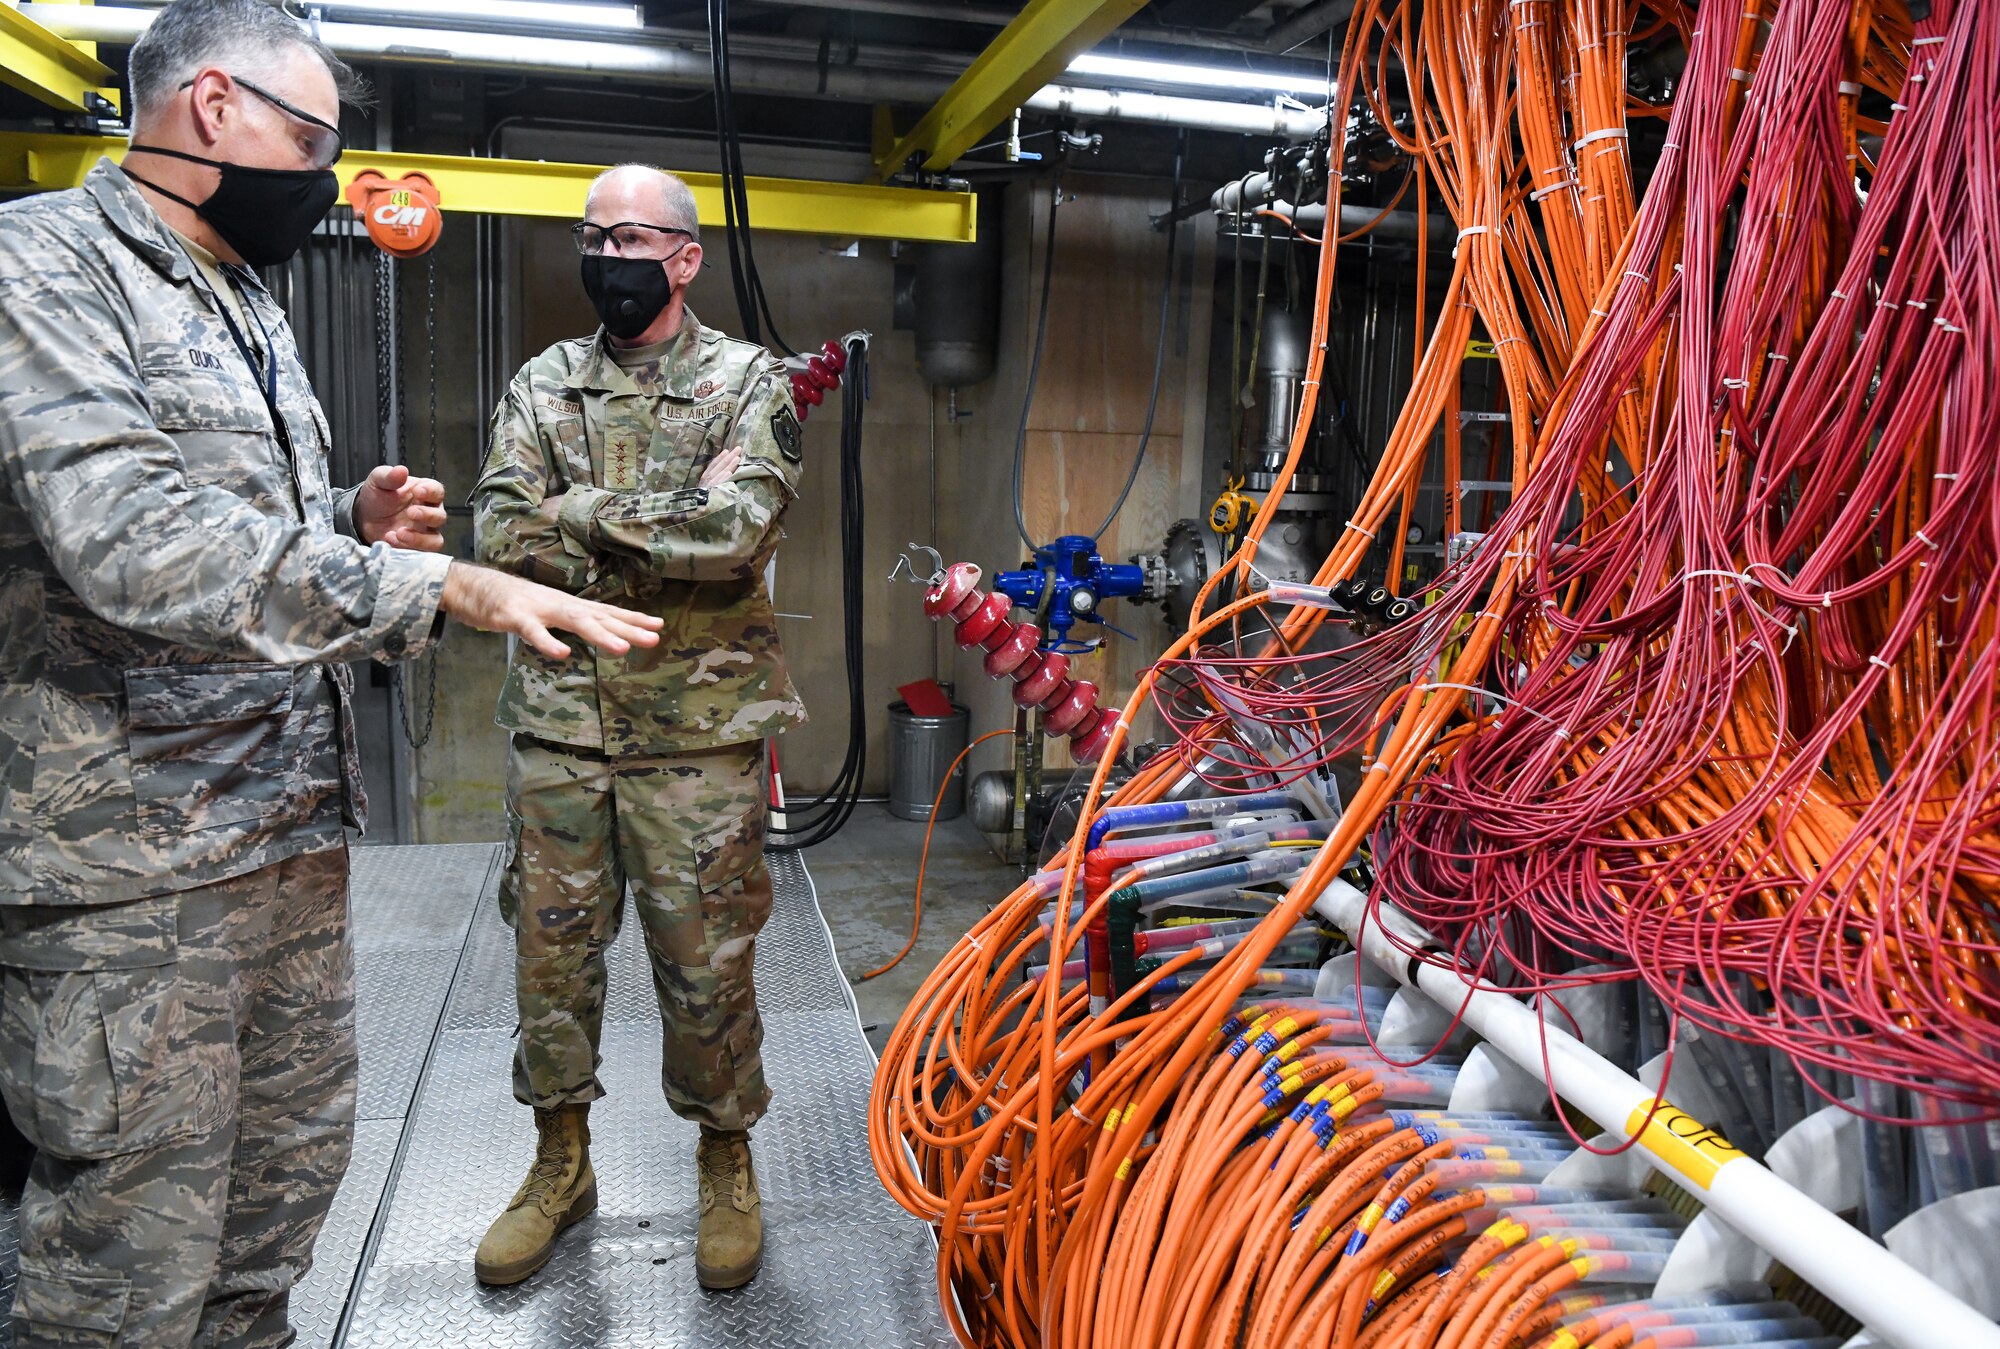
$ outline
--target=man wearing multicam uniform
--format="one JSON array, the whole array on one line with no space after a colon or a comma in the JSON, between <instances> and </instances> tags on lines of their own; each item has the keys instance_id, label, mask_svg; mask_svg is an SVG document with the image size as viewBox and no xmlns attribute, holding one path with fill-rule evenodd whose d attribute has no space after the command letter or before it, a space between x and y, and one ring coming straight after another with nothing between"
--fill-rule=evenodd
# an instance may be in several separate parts
<instances>
[{"instance_id":1,"label":"man wearing multicam uniform","mask_svg":"<svg viewBox=\"0 0 2000 1349\"><path fill-rule=\"evenodd\" d=\"M755 1276L762 1249L761 1215L747 1134L768 1104L752 975L756 936L771 909L771 882L764 863L767 781L762 740L804 719L785 667L763 574L800 478L800 435L783 366L760 348L703 327L683 305L683 289L701 265L694 200L680 180L645 166L623 166L598 179L577 232L586 288L606 327L593 337L558 343L521 369L496 415L488 461L474 497L479 558L497 567L663 617L660 647L625 658L550 660L519 650L501 696L498 723L513 733L507 792L513 851L502 889L503 916L516 930L520 1029L514 1093L534 1108L540 1143L527 1180L481 1244L475 1267L487 1283L517 1283L545 1264L558 1234L596 1206L585 1112L603 1090L595 1071L606 987L604 952L619 928L628 883L644 932L666 1035L662 1083L671 1109L701 1125L697 1275L706 1288L735 1288Z\"/></svg>"},{"instance_id":2,"label":"man wearing multicam uniform","mask_svg":"<svg viewBox=\"0 0 2000 1349\"><path fill-rule=\"evenodd\" d=\"M134 129L130 170L100 162L83 187L0 208L0 1093L14 1125L36 1150L19 1211L20 1249L12 1328L14 1346L273 1346L291 1342L287 1304L345 1168L352 1142L356 1060L345 829L364 815L347 660L414 655L435 638L439 612L546 643L557 625L619 650L652 640L650 620L440 557L443 486L383 467L358 489L336 494L327 483L328 430L280 309L246 266L289 258L334 201L338 103L353 74L279 12L255 0L178 0L132 50Z\"/></svg>"}]
</instances>

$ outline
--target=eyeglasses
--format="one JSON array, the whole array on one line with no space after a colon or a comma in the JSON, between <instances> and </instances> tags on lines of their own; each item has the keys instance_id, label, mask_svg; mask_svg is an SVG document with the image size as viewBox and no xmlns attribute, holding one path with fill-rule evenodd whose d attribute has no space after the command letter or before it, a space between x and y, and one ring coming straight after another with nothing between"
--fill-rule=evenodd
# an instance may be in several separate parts
<instances>
[{"instance_id":1,"label":"eyeglasses","mask_svg":"<svg viewBox=\"0 0 2000 1349\"><path fill-rule=\"evenodd\" d=\"M641 255L654 243L654 234L679 235L692 241L693 232L682 228L627 221L604 226L585 221L572 225L571 232L578 252L586 256L602 254L606 249L607 240L614 245L620 254Z\"/></svg>"},{"instance_id":2,"label":"eyeglasses","mask_svg":"<svg viewBox=\"0 0 2000 1349\"><path fill-rule=\"evenodd\" d=\"M329 168L339 160L343 151L342 137L337 127L301 109L244 78L231 75L232 81L256 95L307 127L305 134L305 147L312 167L319 169ZM188 80L179 87L183 90L192 87L194 80Z\"/></svg>"}]
</instances>

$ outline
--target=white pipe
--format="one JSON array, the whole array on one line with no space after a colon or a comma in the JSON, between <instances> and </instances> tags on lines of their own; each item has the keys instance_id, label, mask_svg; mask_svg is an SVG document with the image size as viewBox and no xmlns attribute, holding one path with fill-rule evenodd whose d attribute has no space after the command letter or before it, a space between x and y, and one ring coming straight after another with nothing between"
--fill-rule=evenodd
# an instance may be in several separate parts
<instances>
[{"instance_id":1,"label":"white pipe","mask_svg":"<svg viewBox=\"0 0 2000 1349\"><path fill-rule=\"evenodd\" d=\"M1022 106L1040 111L1089 118L1106 118L1304 140L1326 129L1325 113L1273 105L1228 103L1157 94L1048 85L1029 97Z\"/></svg>"},{"instance_id":2,"label":"white pipe","mask_svg":"<svg viewBox=\"0 0 2000 1349\"><path fill-rule=\"evenodd\" d=\"M694 88L711 87L714 73L707 52L663 43L534 37L512 34L440 30L380 25L327 23L320 26L320 35L342 58L379 61L389 64L438 65L522 73L583 74ZM838 65L822 68L807 63L737 55L730 60L733 84L747 92L920 103L932 101L949 88L949 77Z\"/></svg>"},{"instance_id":3,"label":"white pipe","mask_svg":"<svg viewBox=\"0 0 2000 1349\"><path fill-rule=\"evenodd\" d=\"M707 52L652 40L612 41L332 22L318 25L318 35L342 58L394 64L439 65L522 73L590 75L688 87L709 87L713 76ZM1249 134L1305 138L1324 128L1323 115L1253 104L1048 85L1023 105L1046 112ZM950 76L738 56L731 61L736 85L745 91L917 104L933 103L950 86ZM146 29L157 11L128 7L23 2L19 12L67 40L129 45Z\"/></svg>"},{"instance_id":4,"label":"white pipe","mask_svg":"<svg viewBox=\"0 0 2000 1349\"><path fill-rule=\"evenodd\" d=\"M1507 1058L1554 1089L1555 1093L1622 1140L1644 1126L1639 1147L1721 1220L1737 1230L1899 1349L1931 1349L1942 1343L1958 1349L2000 1349L2000 1327L1682 1112L1665 1107L1646 1124L1656 1093L1566 1033L1545 1025L1538 1014L1503 990L1473 987L1455 971L1408 957L1404 949L1431 946L1430 936L1390 903L1377 905L1378 923L1366 924L1367 896L1336 878L1314 903L1315 911L1348 933L1365 957L1450 1011L1462 1008L1462 1021ZM1393 927L1404 946L1392 943L1384 926Z\"/></svg>"}]
</instances>

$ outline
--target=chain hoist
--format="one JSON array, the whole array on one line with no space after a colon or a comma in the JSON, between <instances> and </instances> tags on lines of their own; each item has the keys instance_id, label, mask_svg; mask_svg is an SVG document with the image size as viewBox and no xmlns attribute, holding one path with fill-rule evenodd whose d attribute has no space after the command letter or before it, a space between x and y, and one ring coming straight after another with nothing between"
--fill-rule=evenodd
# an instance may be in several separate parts
<instances>
[{"instance_id":1,"label":"chain hoist","mask_svg":"<svg viewBox=\"0 0 2000 1349\"><path fill-rule=\"evenodd\" d=\"M393 437L396 452L390 461L407 465L414 476L420 474L408 451L407 425L398 396L396 345L397 262L387 253L376 254L376 329L378 416L383 454L388 459ZM390 680L402 735L412 749L428 744L435 730L437 672L435 652L428 652L413 661L400 662L391 667ZM428 447L420 475L434 478L437 472L438 398L435 257L426 256L424 320L427 398L425 436ZM413 681L410 674L412 664L421 669L421 679ZM413 682L420 683L420 692L412 688Z\"/></svg>"}]
</instances>

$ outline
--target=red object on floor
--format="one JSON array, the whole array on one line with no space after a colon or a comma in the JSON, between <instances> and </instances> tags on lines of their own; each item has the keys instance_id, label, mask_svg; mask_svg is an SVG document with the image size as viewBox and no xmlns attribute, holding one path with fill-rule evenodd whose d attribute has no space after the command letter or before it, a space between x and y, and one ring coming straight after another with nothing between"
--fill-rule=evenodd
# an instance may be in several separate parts
<instances>
[{"instance_id":1,"label":"red object on floor","mask_svg":"<svg viewBox=\"0 0 2000 1349\"><path fill-rule=\"evenodd\" d=\"M924 679L900 686L897 691L912 713L920 717L949 717L953 711L951 701L939 683L933 679Z\"/></svg>"}]
</instances>

